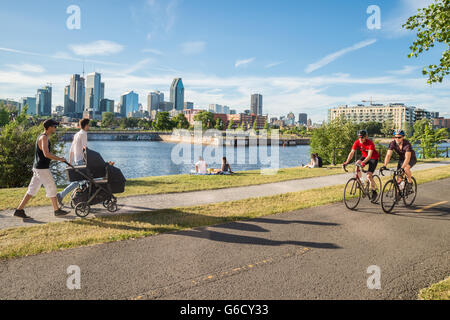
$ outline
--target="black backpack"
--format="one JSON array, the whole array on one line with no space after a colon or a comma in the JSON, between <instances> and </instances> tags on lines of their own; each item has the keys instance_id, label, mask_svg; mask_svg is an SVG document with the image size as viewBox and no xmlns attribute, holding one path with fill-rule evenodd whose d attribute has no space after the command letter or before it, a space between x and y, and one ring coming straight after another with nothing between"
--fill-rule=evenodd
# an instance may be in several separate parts
<instances>
[{"instance_id":1,"label":"black backpack","mask_svg":"<svg viewBox=\"0 0 450 320\"><path fill-rule=\"evenodd\" d=\"M320 168L322 168L323 164L322 158L319 156L317 156L318 160L319 169Z\"/></svg>"}]
</instances>

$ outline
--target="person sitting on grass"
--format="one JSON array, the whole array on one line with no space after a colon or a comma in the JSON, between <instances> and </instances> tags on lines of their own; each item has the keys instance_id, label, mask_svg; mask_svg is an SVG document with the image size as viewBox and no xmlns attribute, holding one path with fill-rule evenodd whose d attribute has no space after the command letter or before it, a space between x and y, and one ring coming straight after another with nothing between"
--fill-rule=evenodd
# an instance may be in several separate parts
<instances>
[{"instance_id":1,"label":"person sitting on grass","mask_svg":"<svg viewBox=\"0 0 450 320\"><path fill-rule=\"evenodd\" d=\"M201 155L199 158L199 160L196 164L195 162L195 169L196 173L201 174L207 174L207 170L208 166L206 162L205 161Z\"/></svg>"},{"instance_id":2,"label":"person sitting on grass","mask_svg":"<svg viewBox=\"0 0 450 320\"><path fill-rule=\"evenodd\" d=\"M319 166L318 155L316 153L312 153L311 155L311 159L310 163L302 167L305 168L319 168Z\"/></svg>"},{"instance_id":3,"label":"person sitting on grass","mask_svg":"<svg viewBox=\"0 0 450 320\"><path fill-rule=\"evenodd\" d=\"M215 172L217 174L231 174L233 173L229 164L227 161L226 157L223 157L222 160L222 165L220 169L216 169Z\"/></svg>"}]
</instances>

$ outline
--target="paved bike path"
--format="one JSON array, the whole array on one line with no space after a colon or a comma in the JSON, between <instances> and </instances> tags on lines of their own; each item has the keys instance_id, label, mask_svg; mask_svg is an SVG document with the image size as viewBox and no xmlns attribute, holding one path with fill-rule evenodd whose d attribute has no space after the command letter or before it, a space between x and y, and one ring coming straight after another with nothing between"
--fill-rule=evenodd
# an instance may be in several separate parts
<instances>
[{"instance_id":1,"label":"paved bike path","mask_svg":"<svg viewBox=\"0 0 450 320\"><path fill-rule=\"evenodd\" d=\"M402 204L395 208L395 214L383 214L379 206L363 200L357 211L348 211L342 203L338 203L243 221L167 233L135 240L122 241L43 254L16 259L0 261L0 299L278 299L416 299L419 290L450 276L450 205L448 196L450 178L420 185L415 208L406 209ZM80 270L80 290L68 290L68 266L78 266ZM367 272L368 266L379 266L381 289L368 289L367 280L372 273Z\"/></svg>"},{"instance_id":2,"label":"paved bike path","mask_svg":"<svg viewBox=\"0 0 450 320\"><path fill-rule=\"evenodd\" d=\"M119 211L113 214L127 214L168 208L190 206L229 201L266 196L276 195L291 192L301 191L329 186L345 184L346 180L355 174L353 173L347 173L335 175L286 181L259 185L212 190L165 194L133 196L118 199ZM30 221L24 221L13 216L13 210L8 210L0 211L0 229L24 226L32 226L52 222L57 222L73 220L78 218L73 209L69 215L62 217L54 217L52 206L44 206L42 207L29 207L25 209L26 213L34 219ZM413 168L413 171L422 170L446 165L450 165L450 161L443 161L439 162L419 164ZM91 207L90 217L106 215L112 215L101 204Z\"/></svg>"}]
</instances>

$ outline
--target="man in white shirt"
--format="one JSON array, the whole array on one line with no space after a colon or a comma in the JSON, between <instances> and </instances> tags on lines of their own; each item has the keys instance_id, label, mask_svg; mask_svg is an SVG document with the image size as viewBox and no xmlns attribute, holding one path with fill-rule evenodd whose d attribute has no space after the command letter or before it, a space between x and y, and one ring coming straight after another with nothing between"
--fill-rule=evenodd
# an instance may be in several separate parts
<instances>
[{"instance_id":1,"label":"man in white shirt","mask_svg":"<svg viewBox=\"0 0 450 320\"><path fill-rule=\"evenodd\" d=\"M207 164L200 155L199 160L195 165L195 168L196 172L201 174L205 174L207 173L207 169L208 165Z\"/></svg>"},{"instance_id":2,"label":"man in white shirt","mask_svg":"<svg viewBox=\"0 0 450 320\"><path fill-rule=\"evenodd\" d=\"M69 163L75 166L84 164L84 150L87 146L87 132L89 129L89 119L83 119L79 121L80 131L75 134L73 140L69 153L70 153L69 158ZM75 181L70 184L62 191L57 194L57 198L60 205L64 205L62 202L66 195L70 193L78 187L79 182Z\"/></svg>"}]
</instances>

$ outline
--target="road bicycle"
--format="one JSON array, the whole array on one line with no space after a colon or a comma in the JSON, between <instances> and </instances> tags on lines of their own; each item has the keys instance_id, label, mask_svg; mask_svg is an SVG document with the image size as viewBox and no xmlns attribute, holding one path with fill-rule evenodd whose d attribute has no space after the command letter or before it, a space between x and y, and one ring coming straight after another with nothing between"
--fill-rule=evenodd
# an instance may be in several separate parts
<instances>
[{"instance_id":1,"label":"road bicycle","mask_svg":"<svg viewBox=\"0 0 450 320\"><path fill-rule=\"evenodd\" d=\"M406 174L402 168L397 170L387 169L380 168L380 174L384 176L383 171L389 171L393 172L392 178L384 184L383 190L381 196L381 204L382 208L385 213L390 213L398 202L403 198L404 205L408 207L412 206L415 200L417 193L417 184L415 178L411 176L412 184L407 183L407 179Z\"/></svg>"},{"instance_id":2,"label":"road bicycle","mask_svg":"<svg viewBox=\"0 0 450 320\"><path fill-rule=\"evenodd\" d=\"M362 198L366 198L370 199L372 203L377 203L380 197L382 185L381 180L379 176L375 174L372 176L375 183L375 190L377 195L374 199L373 196L374 194L370 187L370 181L366 178L367 181L363 183L359 176L360 172L367 174L368 171L364 170L360 164L355 164L355 177L349 179L345 186L344 191L344 202L347 208L351 210L355 210L359 203ZM343 166L344 171L347 172L346 166Z\"/></svg>"}]
</instances>

